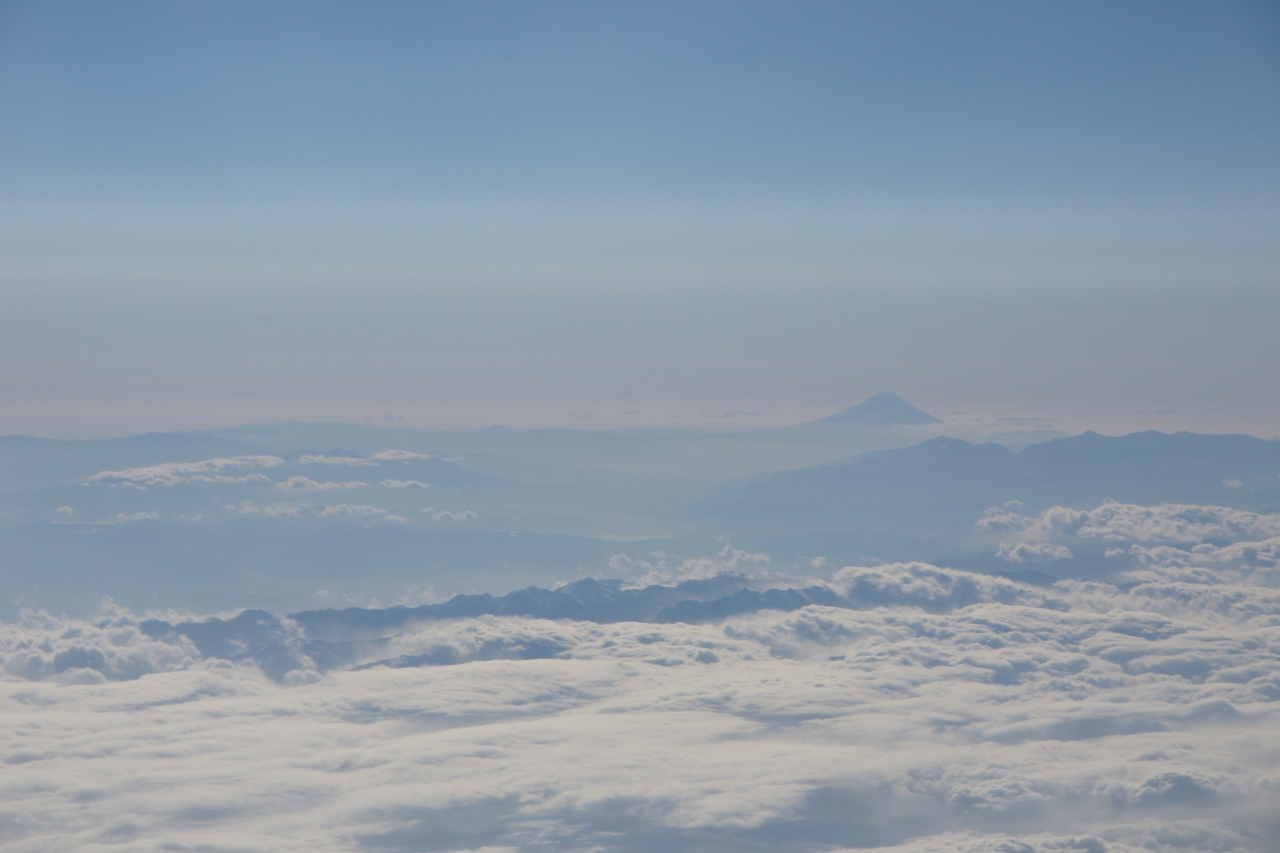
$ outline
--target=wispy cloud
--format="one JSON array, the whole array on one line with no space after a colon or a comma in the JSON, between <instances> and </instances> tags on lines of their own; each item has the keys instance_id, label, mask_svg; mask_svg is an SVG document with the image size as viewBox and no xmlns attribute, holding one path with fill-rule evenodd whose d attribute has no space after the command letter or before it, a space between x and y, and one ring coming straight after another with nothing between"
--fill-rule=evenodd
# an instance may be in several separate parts
<instances>
[{"instance_id":1,"label":"wispy cloud","mask_svg":"<svg viewBox=\"0 0 1280 853\"><path fill-rule=\"evenodd\" d=\"M448 510L437 510L432 507L425 507L422 511L436 520L461 521L475 520L479 517L475 511L469 510L454 511Z\"/></svg>"},{"instance_id":2,"label":"wispy cloud","mask_svg":"<svg viewBox=\"0 0 1280 853\"><path fill-rule=\"evenodd\" d=\"M361 516L365 517L378 516L394 520L403 521L408 520L401 516L395 515L385 508L366 505L339 504L341 505L328 505L316 510L318 516L324 518L338 516Z\"/></svg>"},{"instance_id":3,"label":"wispy cloud","mask_svg":"<svg viewBox=\"0 0 1280 853\"><path fill-rule=\"evenodd\" d=\"M426 461L435 458L431 455L402 450L393 449L376 453L369 457L371 460L382 461L400 461L404 462L419 461Z\"/></svg>"},{"instance_id":4,"label":"wispy cloud","mask_svg":"<svg viewBox=\"0 0 1280 853\"><path fill-rule=\"evenodd\" d=\"M377 462L368 458L356 456L341 456L317 454L307 454L300 456L297 460L298 464L348 465L361 466L376 466Z\"/></svg>"},{"instance_id":5,"label":"wispy cloud","mask_svg":"<svg viewBox=\"0 0 1280 853\"><path fill-rule=\"evenodd\" d=\"M1001 542L997 550L997 557L1015 563L1040 562L1046 563L1061 560L1068 560L1074 557L1073 552L1067 546L1047 543L1007 542Z\"/></svg>"},{"instance_id":6,"label":"wispy cloud","mask_svg":"<svg viewBox=\"0 0 1280 853\"><path fill-rule=\"evenodd\" d=\"M432 460L435 456L399 449L392 449L375 453L368 457L360 456L313 454L306 454L298 457L297 463L304 464L375 466L382 462L407 462Z\"/></svg>"},{"instance_id":7,"label":"wispy cloud","mask_svg":"<svg viewBox=\"0 0 1280 853\"><path fill-rule=\"evenodd\" d=\"M414 488L423 489L430 488L431 484L425 482L414 480L407 480L385 479L379 482L379 486L390 488Z\"/></svg>"},{"instance_id":8,"label":"wispy cloud","mask_svg":"<svg viewBox=\"0 0 1280 853\"><path fill-rule=\"evenodd\" d=\"M243 501L238 507L233 504L228 504L222 507L228 511L246 514L265 515L271 517L299 517L308 507L302 504L276 504L262 505L252 501Z\"/></svg>"},{"instance_id":9,"label":"wispy cloud","mask_svg":"<svg viewBox=\"0 0 1280 853\"><path fill-rule=\"evenodd\" d=\"M306 516L321 518L348 517L378 518L398 522L407 522L407 518L397 514L388 508L355 504L336 504L330 505L307 503L289 503L261 504L251 501L243 501L237 506L233 504L224 505L223 509L244 514L286 518L296 518Z\"/></svg>"},{"instance_id":10,"label":"wispy cloud","mask_svg":"<svg viewBox=\"0 0 1280 853\"><path fill-rule=\"evenodd\" d=\"M271 482L265 474L250 474L237 476L219 473L225 470L234 470L250 468L273 468L284 464L284 459L275 456L259 455L221 458L185 463L166 463L154 466L101 472L90 477L84 484L120 485L141 488L152 486L172 486L187 482L222 483Z\"/></svg>"},{"instance_id":11,"label":"wispy cloud","mask_svg":"<svg viewBox=\"0 0 1280 853\"><path fill-rule=\"evenodd\" d=\"M275 484L276 489L299 491L325 491L337 489L367 487L369 484L365 482L353 481L347 482L327 481L319 482L303 476L294 476Z\"/></svg>"},{"instance_id":12,"label":"wispy cloud","mask_svg":"<svg viewBox=\"0 0 1280 853\"><path fill-rule=\"evenodd\" d=\"M618 554L611 557L610 568L613 572L624 577L634 577L634 585L666 584L689 580L710 578L728 572L734 573L757 574L767 571L771 562L769 555L764 553L753 553L734 548L731 544L726 543L715 557L680 558L678 563L672 563L673 558L663 552L654 552L649 560L638 559L625 554Z\"/></svg>"}]
</instances>

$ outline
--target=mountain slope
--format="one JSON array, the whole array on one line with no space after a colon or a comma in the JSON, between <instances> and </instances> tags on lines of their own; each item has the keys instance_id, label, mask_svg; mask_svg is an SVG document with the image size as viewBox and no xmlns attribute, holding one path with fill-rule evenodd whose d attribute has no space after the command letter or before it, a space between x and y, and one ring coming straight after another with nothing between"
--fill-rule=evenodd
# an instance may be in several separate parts
<instances>
[{"instance_id":1,"label":"mountain slope","mask_svg":"<svg viewBox=\"0 0 1280 853\"><path fill-rule=\"evenodd\" d=\"M880 392L856 405L814 422L816 424L839 425L920 425L942 423L940 420L915 407L892 392Z\"/></svg>"},{"instance_id":2,"label":"mountain slope","mask_svg":"<svg viewBox=\"0 0 1280 853\"><path fill-rule=\"evenodd\" d=\"M715 495L695 510L700 527L722 533L799 533L846 529L891 529L932 536L969 529L988 507L1019 500L1028 511L1059 504L1087 509L1107 498L1140 504L1175 502L1222 505L1261 511L1280 506L1280 442L1236 435L1165 434L1152 431L1114 438L1091 433L1030 446L1018 453L996 444L974 444L951 438L933 439L908 448L870 453L828 465L757 477L740 486Z\"/></svg>"}]
</instances>

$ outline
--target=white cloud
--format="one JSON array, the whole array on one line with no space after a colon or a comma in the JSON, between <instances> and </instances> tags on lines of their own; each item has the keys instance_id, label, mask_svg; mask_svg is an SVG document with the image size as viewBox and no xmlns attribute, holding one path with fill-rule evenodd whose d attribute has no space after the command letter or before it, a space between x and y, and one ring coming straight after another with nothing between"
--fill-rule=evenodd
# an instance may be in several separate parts
<instances>
[{"instance_id":1,"label":"white cloud","mask_svg":"<svg viewBox=\"0 0 1280 853\"><path fill-rule=\"evenodd\" d=\"M156 520L160 519L159 513L141 511L129 514L118 513L116 518L117 522L124 522L150 520Z\"/></svg>"},{"instance_id":2,"label":"white cloud","mask_svg":"<svg viewBox=\"0 0 1280 853\"><path fill-rule=\"evenodd\" d=\"M236 511L246 514L266 515L272 517L298 517L309 508L301 504L283 504L261 505L251 501L243 501L238 508L234 505L225 505L224 508L230 511Z\"/></svg>"},{"instance_id":3,"label":"white cloud","mask_svg":"<svg viewBox=\"0 0 1280 853\"><path fill-rule=\"evenodd\" d=\"M1073 559L1073 553L1066 546L1047 543L1030 543L1020 542L1016 543L1002 542L997 550L997 556L1008 561L1016 563L1033 562L1051 562L1056 560Z\"/></svg>"},{"instance_id":4,"label":"white cloud","mask_svg":"<svg viewBox=\"0 0 1280 853\"><path fill-rule=\"evenodd\" d=\"M297 460L298 464L352 465L357 466L377 466L377 462L368 458L355 456L337 456L318 454L301 455Z\"/></svg>"},{"instance_id":5,"label":"white cloud","mask_svg":"<svg viewBox=\"0 0 1280 853\"><path fill-rule=\"evenodd\" d=\"M27 612L17 623L0 623L0 669L7 677L28 680L56 680L69 671L90 670L95 681L135 679L145 675L204 666L195 647L180 637L171 642L158 642L141 632L137 617L113 605L107 605L95 623L61 620L42 613Z\"/></svg>"},{"instance_id":6,"label":"white cloud","mask_svg":"<svg viewBox=\"0 0 1280 853\"><path fill-rule=\"evenodd\" d=\"M262 505L252 501L242 501L238 507L233 504L224 505L224 509L244 514L296 518L305 516L323 518L349 517L373 518L398 522L406 522L410 519L393 512L388 508L356 504L336 504L328 505L308 503L282 503Z\"/></svg>"},{"instance_id":7,"label":"white cloud","mask_svg":"<svg viewBox=\"0 0 1280 853\"><path fill-rule=\"evenodd\" d=\"M393 449L376 453L369 457L371 460L384 461L401 461L406 462L418 460L429 460L435 458L431 455L402 450Z\"/></svg>"},{"instance_id":8,"label":"white cloud","mask_svg":"<svg viewBox=\"0 0 1280 853\"><path fill-rule=\"evenodd\" d=\"M230 473L238 470L258 468L277 468L291 463L283 458L270 455L247 455L228 458L218 458L195 462L167 463L152 466L100 472L83 481L83 485L103 485L144 490L151 486L170 487L188 483L220 485L242 484L267 485L273 481L263 473ZM384 463L430 460L433 456L402 450L387 450L368 457L308 454L297 457L295 465L313 465L377 466ZM293 491L318 491L369 486L363 481L318 481L298 474L276 484L277 489ZM395 488L428 488L429 484L416 480L383 479L379 485Z\"/></svg>"},{"instance_id":9,"label":"white cloud","mask_svg":"<svg viewBox=\"0 0 1280 853\"><path fill-rule=\"evenodd\" d=\"M220 458L188 463L166 463L154 466L101 472L90 477L84 484L101 484L125 486L144 489L148 486L172 486L187 482L221 483L270 482L269 478L261 474L235 476L217 473L227 469L262 468L273 468L284 464L284 460L275 456L259 455Z\"/></svg>"},{"instance_id":10,"label":"white cloud","mask_svg":"<svg viewBox=\"0 0 1280 853\"><path fill-rule=\"evenodd\" d=\"M423 461L433 459L432 455L397 449L391 449L375 453L368 457L315 454L302 455L298 459L298 464L317 464L338 465L375 466L382 462L394 461L409 462L419 460Z\"/></svg>"},{"instance_id":11,"label":"white cloud","mask_svg":"<svg viewBox=\"0 0 1280 853\"><path fill-rule=\"evenodd\" d=\"M328 505L316 510L316 514L323 518L337 516L379 516L391 518L389 509L365 505L339 504L341 505ZM406 520L399 516L395 516L397 520Z\"/></svg>"},{"instance_id":12,"label":"white cloud","mask_svg":"<svg viewBox=\"0 0 1280 853\"><path fill-rule=\"evenodd\" d=\"M299 491L305 491L309 490L320 491L348 488L368 487L368 483L355 481L347 482L327 481L319 482L303 476L294 476L275 484L276 489Z\"/></svg>"},{"instance_id":13,"label":"white cloud","mask_svg":"<svg viewBox=\"0 0 1280 853\"><path fill-rule=\"evenodd\" d=\"M1227 507L1169 504L1150 507L1107 501L1094 510L1084 511L1055 506L1034 517L993 508L978 523L978 528L998 533L1016 533L1026 541L1046 541L1061 537L1077 537L1179 544L1197 544L1210 539L1236 541L1248 539L1255 541L1280 535L1280 513L1258 513Z\"/></svg>"},{"instance_id":14,"label":"white cloud","mask_svg":"<svg viewBox=\"0 0 1280 853\"><path fill-rule=\"evenodd\" d=\"M1000 577L942 568L924 563L914 562L887 564L875 567L847 567L836 572L828 585L854 606L867 607L891 606L898 607L914 607L932 611L948 611L984 602L1042 604L1046 600L1043 592Z\"/></svg>"},{"instance_id":15,"label":"white cloud","mask_svg":"<svg viewBox=\"0 0 1280 853\"><path fill-rule=\"evenodd\" d=\"M1109 853L1275 850L1280 796L1280 591L1268 579L1263 539L1172 544L1154 538L1125 585L1068 580L1044 590L1000 578L915 563L841 569L828 584L856 609L813 605L789 612L759 611L706 624L592 623L495 616L427 622L341 648L355 657L325 675L305 665L306 639L286 621L257 654L300 662L275 682L249 663L205 658L182 636L145 631L138 618L113 607L92 623L34 614L0 628L0 820L8 849L477 850L881 850L908 853ZM1109 510L1136 523L1088 522L1098 529L1162 532L1164 522ZM721 562L764 566L727 548Z\"/></svg>"},{"instance_id":16,"label":"white cloud","mask_svg":"<svg viewBox=\"0 0 1280 853\"><path fill-rule=\"evenodd\" d=\"M456 511L444 510L437 510L432 507L424 507L422 511L436 520L465 521L477 519L480 516L475 511L469 510Z\"/></svg>"},{"instance_id":17,"label":"white cloud","mask_svg":"<svg viewBox=\"0 0 1280 853\"><path fill-rule=\"evenodd\" d=\"M1103 553L1110 559L1129 557L1134 564L1156 563L1185 567L1199 565L1223 567L1229 564L1280 569L1280 513L1259 513L1227 507L1171 504L1150 507L1106 501L1094 510L1077 510L1057 505L1033 517L994 507L976 524L978 530L1000 536L996 556L1016 563L1041 562L1073 558L1073 550L1108 543Z\"/></svg>"},{"instance_id":18,"label":"white cloud","mask_svg":"<svg viewBox=\"0 0 1280 853\"><path fill-rule=\"evenodd\" d=\"M681 558L678 564L673 565L668 562L669 556L663 552L654 552L652 561L640 560L625 554L616 554L610 558L610 570L623 577L640 575L631 583L635 586L677 583L686 580L706 579L725 573L760 575L767 571L771 561L768 554L746 552L726 543L715 557Z\"/></svg>"}]
</instances>

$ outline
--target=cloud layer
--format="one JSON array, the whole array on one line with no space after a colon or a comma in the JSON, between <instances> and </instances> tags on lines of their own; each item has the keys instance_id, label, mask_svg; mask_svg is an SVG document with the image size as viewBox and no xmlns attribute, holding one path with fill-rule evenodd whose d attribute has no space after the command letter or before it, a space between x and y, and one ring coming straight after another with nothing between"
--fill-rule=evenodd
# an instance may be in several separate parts
<instances>
[{"instance_id":1,"label":"cloud layer","mask_svg":"<svg viewBox=\"0 0 1280 853\"><path fill-rule=\"evenodd\" d=\"M1228 518L1213 508L1123 508L1108 504L1065 525L1074 537L1099 536L1116 547L1145 548L1140 566L1119 585L1069 580L1045 588L918 563L842 569L828 582L788 590L745 578L691 581L704 602L755 594L735 615L691 621L588 621L512 615L403 619L320 635L312 616L284 619L254 610L218 622L146 621L111 606L92 624L35 614L0 628L0 761L0 824L7 849L404 850L840 850L880 848L909 853L1114 851L1267 851L1280 841L1280 598L1266 541L1271 517ZM609 596L585 585L572 594L599 603ZM1022 533L1052 520L999 522Z\"/></svg>"}]
</instances>

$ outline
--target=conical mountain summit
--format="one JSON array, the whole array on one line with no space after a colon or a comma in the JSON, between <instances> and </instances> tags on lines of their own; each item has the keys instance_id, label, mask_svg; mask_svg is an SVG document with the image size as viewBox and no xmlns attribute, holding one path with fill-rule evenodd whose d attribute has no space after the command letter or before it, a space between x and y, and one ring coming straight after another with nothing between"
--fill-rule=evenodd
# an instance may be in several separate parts
<instances>
[{"instance_id":1,"label":"conical mountain summit","mask_svg":"<svg viewBox=\"0 0 1280 853\"><path fill-rule=\"evenodd\" d=\"M862 402L830 416L814 421L821 424L878 425L917 425L941 423L940 419L934 417L912 405L892 392L883 392L872 395Z\"/></svg>"}]
</instances>

